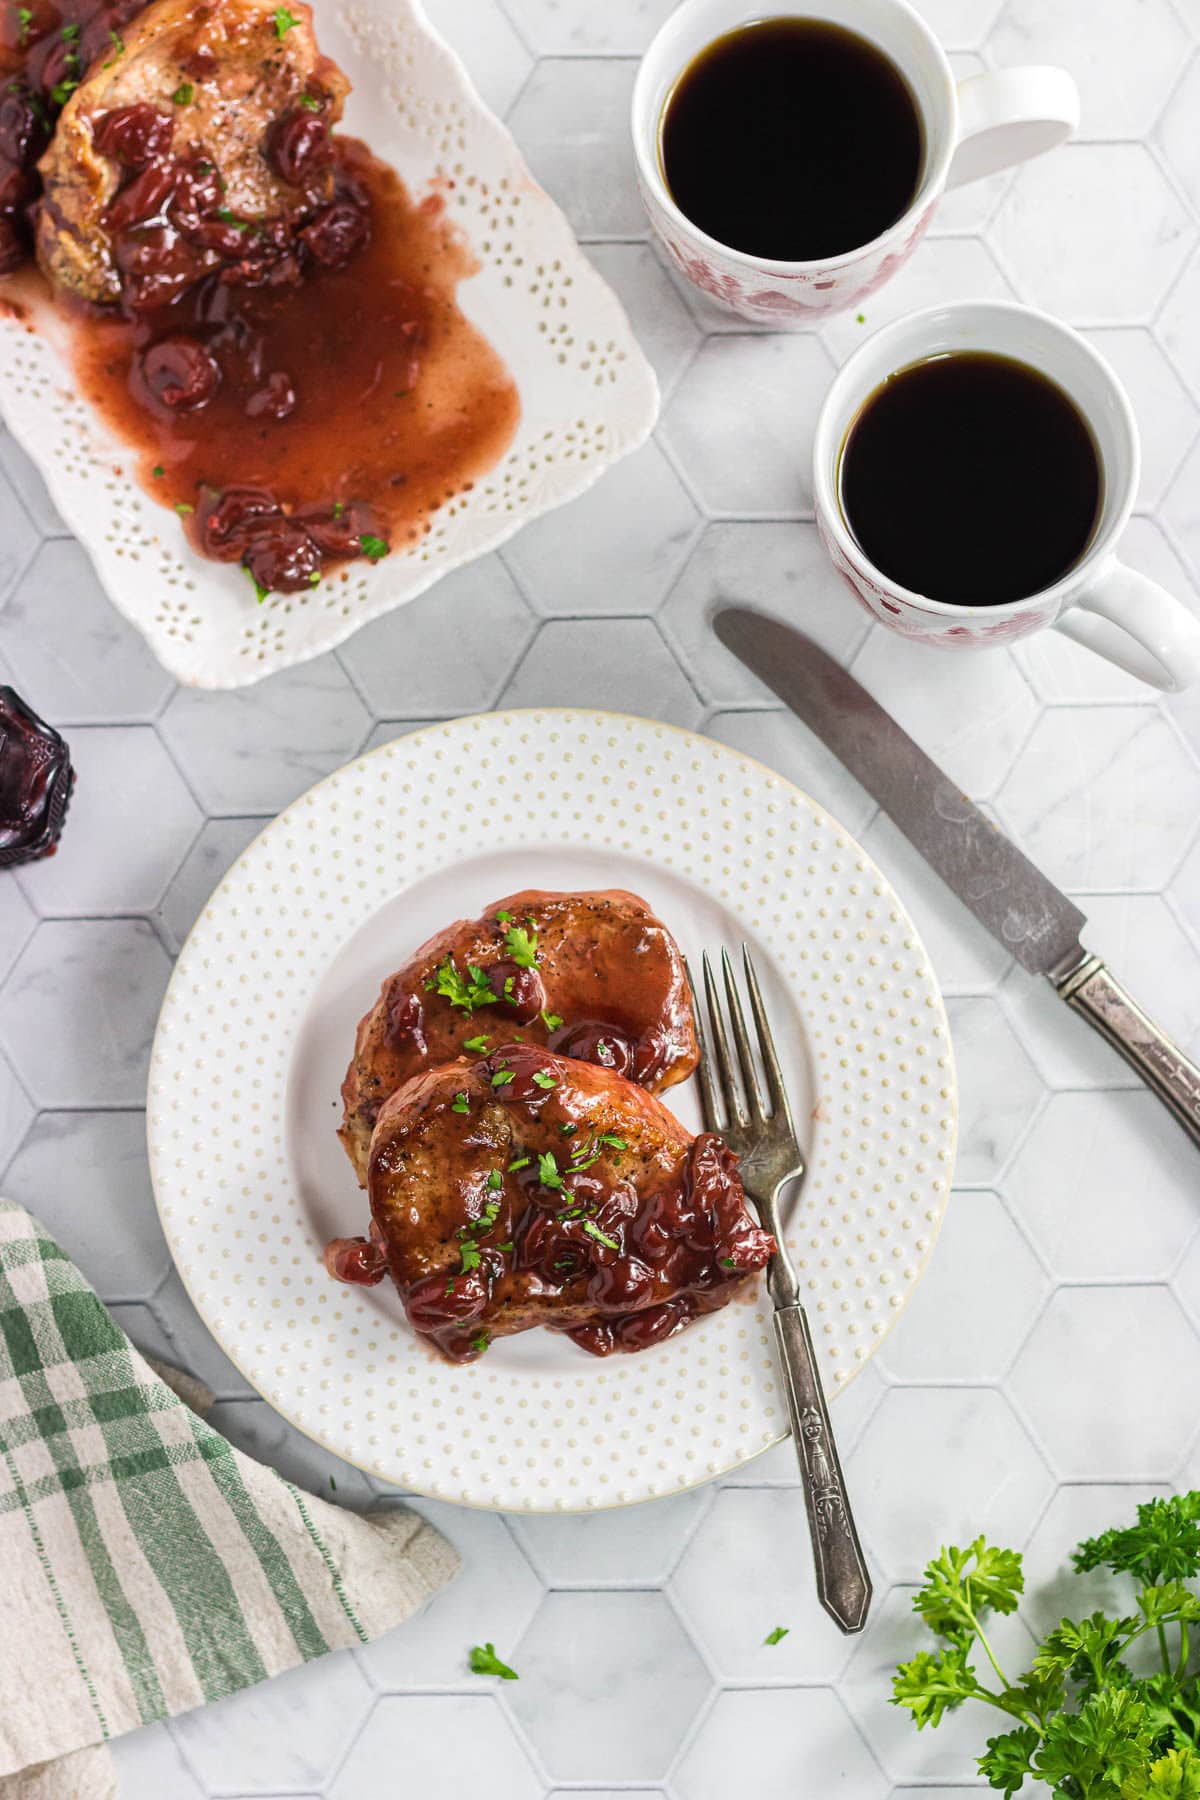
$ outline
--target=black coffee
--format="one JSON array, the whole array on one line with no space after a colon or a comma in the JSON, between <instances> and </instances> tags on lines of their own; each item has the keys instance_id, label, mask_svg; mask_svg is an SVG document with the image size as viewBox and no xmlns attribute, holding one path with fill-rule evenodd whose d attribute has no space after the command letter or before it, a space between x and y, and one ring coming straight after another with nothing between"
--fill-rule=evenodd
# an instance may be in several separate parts
<instances>
[{"instance_id":1,"label":"black coffee","mask_svg":"<svg viewBox=\"0 0 1200 1800\"><path fill-rule=\"evenodd\" d=\"M1072 400L1054 381L1020 361L989 353L963 352L933 357L899 370L868 398L847 433L840 464L841 507L850 529L872 564L901 585L935 601L985 607L1029 597L1055 582L1077 564L1091 538L1102 498L1102 466L1090 428Z\"/></svg>"},{"instance_id":2,"label":"black coffee","mask_svg":"<svg viewBox=\"0 0 1200 1800\"><path fill-rule=\"evenodd\" d=\"M868 40L840 26L809 18L786 17L755 22L715 40L686 68L666 103L660 137L663 176L682 213L709 236L744 253L782 261L808 261L834 256L870 242L906 212L919 186L924 155L923 126L913 94L899 69Z\"/></svg>"}]
</instances>

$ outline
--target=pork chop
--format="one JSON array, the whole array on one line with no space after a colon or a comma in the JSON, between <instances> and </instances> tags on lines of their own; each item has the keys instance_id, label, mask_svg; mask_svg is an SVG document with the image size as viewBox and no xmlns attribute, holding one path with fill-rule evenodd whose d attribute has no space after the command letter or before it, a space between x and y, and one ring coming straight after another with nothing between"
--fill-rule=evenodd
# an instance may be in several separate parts
<instances>
[{"instance_id":1,"label":"pork chop","mask_svg":"<svg viewBox=\"0 0 1200 1800\"><path fill-rule=\"evenodd\" d=\"M370 1238L336 1239L326 1249L326 1267L338 1279L370 1285L391 1274L412 1326L454 1362L475 1360L497 1338L545 1324L596 1355L644 1349L727 1304L767 1265L776 1242L748 1214L735 1158L713 1134L693 1138L653 1095L611 1071L519 1041L480 1059L433 1068L414 1075L384 1103L371 1142L367 1184L372 1217Z\"/></svg>"},{"instance_id":2,"label":"pork chop","mask_svg":"<svg viewBox=\"0 0 1200 1800\"><path fill-rule=\"evenodd\" d=\"M642 899L624 890L570 893L526 889L493 904L477 919L457 921L430 939L383 986L377 1003L358 1025L355 1052L342 1087L345 1112L339 1135L365 1186L369 1143L382 1104L410 1076L462 1056L477 1055L518 1027L525 1039L607 1068L657 1092L689 1077L697 1064L698 1048L686 972L675 940Z\"/></svg>"},{"instance_id":3,"label":"pork chop","mask_svg":"<svg viewBox=\"0 0 1200 1800\"><path fill-rule=\"evenodd\" d=\"M167 302L201 276L225 263L271 266L287 253L290 238L321 203L333 200L334 175L328 151L328 129L340 116L348 82L317 48L309 6L298 0L281 7L266 0L154 0L92 67L66 102L49 148L39 164L45 190L36 232L38 262L52 283L94 303L124 302L137 310Z\"/></svg>"}]
</instances>

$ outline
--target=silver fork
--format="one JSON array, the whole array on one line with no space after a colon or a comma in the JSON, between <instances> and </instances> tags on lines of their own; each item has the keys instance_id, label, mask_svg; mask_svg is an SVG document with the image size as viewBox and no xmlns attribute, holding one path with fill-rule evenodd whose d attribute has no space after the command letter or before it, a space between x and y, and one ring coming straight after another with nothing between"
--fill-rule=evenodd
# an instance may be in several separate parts
<instances>
[{"instance_id":1,"label":"silver fork","mask_svg":"<svg viewBox=\"0 0 1200 1800\"><path fill-rule=\"evenodd\" d=\"M752 958L743 944L745 978L767 1090L765 1103L761 1093L732 964L725 949L721 953L726 1000L741 1077L734 1071L718 989L707 953L703 956L703 976L714 1050L710 1053L689 968L701 1053L699 1077L705 1123L738 1157L743 1184L764 1228L772 1233L779 1247L768 1271L777 1343L808 1517L820 1603L844 1633L857 1633L865 1626L873 1589L851 1511L796 1276L785 1248L778 1210L779 1195L787 1182L804 1176L805 1166Z\"/></svg>"}]
</instances>

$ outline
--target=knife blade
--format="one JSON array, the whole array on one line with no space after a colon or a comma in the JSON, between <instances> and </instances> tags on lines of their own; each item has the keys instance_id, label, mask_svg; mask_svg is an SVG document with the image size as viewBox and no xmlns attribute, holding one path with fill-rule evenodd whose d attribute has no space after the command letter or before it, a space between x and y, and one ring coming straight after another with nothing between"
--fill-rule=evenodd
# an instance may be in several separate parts
<instances>
[{"instance_id":1,"label":"knife blade","mask_svg":"<svg viewBox=\"0 0 1200 1800\"><path fill-rule=\"evenodd\" d=\"M1200 1070L1142 1011L1101 962L1081 945L1086 916L962 792L852 676L801 631L744 607L719 610L713 623L717 637L822 740L874 798L931 867L989 931L1028 971L1045 976L1064 1000L1107 1039L1169 1107L1200 1146Z\"/></svg>"}]
</instances>

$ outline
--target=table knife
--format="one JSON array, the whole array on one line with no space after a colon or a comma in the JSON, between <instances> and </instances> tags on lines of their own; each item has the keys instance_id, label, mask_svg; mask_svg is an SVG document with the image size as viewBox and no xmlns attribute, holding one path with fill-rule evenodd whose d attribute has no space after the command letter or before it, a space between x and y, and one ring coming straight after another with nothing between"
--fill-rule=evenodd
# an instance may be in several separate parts
<instances>
[{"instance_id":1,"label":"table knife","mask_svg":"<svg viewBox=\"0 0 1200 1800\"><path fill-rule=\"evenodd\" d=\"M1086 915L1004 836L851 676L804 633L749 609L729 608L719 611L714 622L717 637L822 740L875 799L931 867L989 931L1029 971L1046 977L1066 1003L1106 1039L1170 1109L1195 1143L1200 1146L1200 1070L1141 1009L1102 962L1080 943Z\"/></svg>"}]
</instances>

